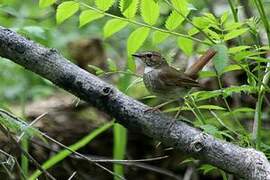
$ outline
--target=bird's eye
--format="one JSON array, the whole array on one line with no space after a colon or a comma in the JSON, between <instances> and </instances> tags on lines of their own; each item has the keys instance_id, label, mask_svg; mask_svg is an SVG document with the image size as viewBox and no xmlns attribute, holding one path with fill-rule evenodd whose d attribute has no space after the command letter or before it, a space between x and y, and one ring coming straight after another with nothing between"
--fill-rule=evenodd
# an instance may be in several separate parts
<instances>
[{"instance_id":1,"label":"bird's eye","mask_svg":"<svg viewBox=\"0 0 270 180\"><path fill-rule=\"evenodd\" d=\"M146 54L147 57L150 58L152 57L152 54Z\"/></svg>"}]
</instances>

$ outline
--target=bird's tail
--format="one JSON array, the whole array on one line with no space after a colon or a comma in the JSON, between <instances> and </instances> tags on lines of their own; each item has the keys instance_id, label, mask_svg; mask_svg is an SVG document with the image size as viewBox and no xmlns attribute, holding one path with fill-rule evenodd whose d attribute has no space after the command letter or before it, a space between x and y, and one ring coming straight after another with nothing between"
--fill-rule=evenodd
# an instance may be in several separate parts
<instances>
[{"instance_id":1,"label":"bird's tail","mask_svg":"<svg viewBox=\"0 0 270 180\"><path fill-rule=\"evenodd\" d=\"M212 49L209 49L205 54L201 56L197 62L196 62L189 68L185 71L185 74L189 76L194 79L196 79L198 76L199 71L201 71L205 65L209 62L216 53L216 51Z\"/></svg>"}]
</instances>

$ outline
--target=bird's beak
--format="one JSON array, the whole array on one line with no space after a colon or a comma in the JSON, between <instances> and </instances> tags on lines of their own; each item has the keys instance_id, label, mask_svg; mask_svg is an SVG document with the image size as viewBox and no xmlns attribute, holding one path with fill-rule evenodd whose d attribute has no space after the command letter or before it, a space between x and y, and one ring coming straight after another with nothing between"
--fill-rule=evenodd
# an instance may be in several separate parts
<instances>
[{"instance_id":1,"label":"bird's beak","mask_svg":"<svg viewBox=\"0 0 270 180\"><path fill-rule=\"evenodd\" d=\"M132 54L133 57L141 58L142 56L139 54Z\"/></svg>"}]
</instances>

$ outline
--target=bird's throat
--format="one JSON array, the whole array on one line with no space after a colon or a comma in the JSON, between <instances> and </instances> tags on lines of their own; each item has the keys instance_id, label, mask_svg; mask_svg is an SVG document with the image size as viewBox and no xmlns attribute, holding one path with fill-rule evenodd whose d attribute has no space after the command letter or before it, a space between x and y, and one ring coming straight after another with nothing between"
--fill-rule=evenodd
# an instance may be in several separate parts
<instances>
[{"instance_id":1,"label":"bird's throat","mask_svg":"<svg viewBox=\"0 0 270 180\"><path fill-rule=\"evenodd\" d=\"M144 73L148 73L154 70L154 68L147 66L146 66L144 70Z\"/></svg>"}]
</instances>

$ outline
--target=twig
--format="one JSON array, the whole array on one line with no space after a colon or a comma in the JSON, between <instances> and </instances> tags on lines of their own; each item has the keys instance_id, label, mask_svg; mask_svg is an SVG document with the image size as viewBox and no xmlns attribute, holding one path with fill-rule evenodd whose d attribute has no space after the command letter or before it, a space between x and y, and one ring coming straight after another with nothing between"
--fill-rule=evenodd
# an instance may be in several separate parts
<instances>
[{"instance_id":1,"label":"twig","mask_svg":"<svg viewBox=\"0 0 270 180\"><path fill-rule=\"evenodd\" d=\"M53 180L56 180L56 178L55 178L47 171L31 156L28 152L23 149L20 145L11 135L9 131L5 129L6 128L1 125L3 124L0 124L0 129L12 142L13 143L14 143L21 152L22 153L29 159L31 160L29 161L32 161L35 166L48 177Z\"/></svg>"}]
</instances>

